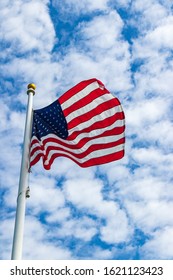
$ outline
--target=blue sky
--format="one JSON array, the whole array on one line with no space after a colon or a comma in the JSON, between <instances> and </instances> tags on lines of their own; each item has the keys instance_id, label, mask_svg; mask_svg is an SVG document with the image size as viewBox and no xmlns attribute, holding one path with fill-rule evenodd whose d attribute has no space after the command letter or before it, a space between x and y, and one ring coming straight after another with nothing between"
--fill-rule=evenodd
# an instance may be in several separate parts
<instances>
[{"instance_id":1,"label":"blue sky","mask_svg":"<svg viewBox=\"0 0 173 280\"><path fill-rule=\"evenodd\" d=\"M173 15L172 0L82 0L57 0L0 1L1 18L0 43L1 90L0 103L0 150L0 186L1 200L0 225L1 259L10 259L16 204L27 99L26 92L27 83L34 82L37 87L34 103L36 109L47 106L72 86L83 80L95 77L102 81L109 90L120 99L126 116L126 155L122 160L97 167L82 169L66 158L57 158L50 171L44 171L40 162L33 167L30 179L31 198L27 200L24 240L23 259L173 259L173 155L173 116L172 112L173 104L172 90L173 86Z\"/></svg>"}]
</instances>

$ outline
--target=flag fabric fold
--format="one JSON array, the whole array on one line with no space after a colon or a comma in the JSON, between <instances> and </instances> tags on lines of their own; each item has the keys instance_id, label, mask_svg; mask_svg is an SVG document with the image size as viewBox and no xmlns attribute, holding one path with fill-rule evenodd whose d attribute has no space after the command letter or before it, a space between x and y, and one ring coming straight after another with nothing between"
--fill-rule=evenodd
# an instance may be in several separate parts
<instances>
[{"instance_id":1,"label":"flag fabric fold","mask_svg":"<svg viewBox=\"0 0 173 280\"><path fill-rule=\"evenodd\" d=\"M89 80L83 81L78 84L66 92L57 100L48 106L42 109L34 110L33 115L33 123L30 153L30 167L37 163L42 156L44 169L50 169L55 158L62 156L69 158L82 167L87 167L106 163L121 159L124 155L125 137L125 119L123 110L119 100L110 93L105 87L102 82L94 78Z\"/></svg>"}]
</instances>

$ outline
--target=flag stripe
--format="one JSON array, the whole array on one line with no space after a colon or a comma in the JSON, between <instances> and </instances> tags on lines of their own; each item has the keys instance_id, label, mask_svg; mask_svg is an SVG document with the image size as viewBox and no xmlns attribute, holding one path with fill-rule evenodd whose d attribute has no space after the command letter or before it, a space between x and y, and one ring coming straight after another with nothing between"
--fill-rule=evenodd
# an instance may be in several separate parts
<instances>
[{"instance_id":1,"label":"flag stripe","mask_svg":"<svg viewBox=\"0 0 173 280\"><path fill-rule=\"evenodd\" d=\"M52 147L50 142L49 145L46 150L46 154L44 155L45 159L49 161L52 154L53 153L56 151L63 152L63 151L67 153L66 154L70 156L74 156L76 160L78 159L82 159L82 162L84 162L89 158L87 157L91 158L91 153L94 152L100 153L100 151L104 151L107 149L111 148L115 149L113 151L115 152L119 145L124 144L125 140L126 139L122 138L118 140L113 142L112 141L105 143L99 143L99 141L92 142L89 146L87 145L85 145L84 150L82 153L80 150L74 149L74 151L71 150L65 147L58 145L56 146L54 142Z\"/></svg>"},{"instance_id":2,"label":"flag stripe","mask_svg":"<svg viewBox=\"0 0 173 280\"><path fill-rule=\"evenodd\" d=\"M104 95L109 92L105 89L102 90L102 92L100 92L100 88L96 88L95 91L93 91L83 97L79 96L79 98L65 103L61 104L61 106L63 110L64 115L67 116L72 112L74 112L76 110L80 109L90 103L94 100L95 100L99 97Z\"/></svg>"},{"instance_id":3,"label":"flag stripe","mask_svg":"<svg viewBox=\"0 0 173 280\"><path fill-rule=\"evenodd\" d=\"M99 80L95 79L89 79L91 80L83 81L81 82L66 92L66 93L59 97L59 101L61 105L62 104L66 102L72 104L78 100L87 95L94 90L100 87L99 86L99 85L103 85ZM81 98L80 97L81 95Z\"/></svg>"},{"instance_id":4,"label":"flag stripe","mask_svg":"<svg viewBox=\"0 0 173 280\"><path fill-rule=\"evenodd\" d=\"M97 100L97 104L95 100L91 102L91 103L80 109L76 110L76 111L71 113L70 115L66 116L66 119L69 124L69 126L73 126L70 124L72 123L77 119L80 117L80 122L84 122L87 118L87 120L92 118L92 117L96 115L96 108L97 110L97 115L101 114L101 112L107 111L108 106L110 106L110 108L112 108L116 105L115 104L114 100L115 101L111 95L110 100Z\"/></svg>"},{"instance_id":5,"label":"flag stripe","mask_svg":"<svg viewBox=\"0 0 173 280\"><path fill-rule=\"evenodd\" d=\"M102 157L102 156L106 157L110 157L111 154L111 157L114 153L114 158L115 160L115 155L122 150L123 150L124 144L122 144L115 147L107 148L102 149L101 152L102 151L100 155L100 150L95 150L89 153L87 156L83 158L79 158L72 155L65 151L61 151L56 153L54 150L50 151L48 159L44 161L44 166L48 168L45 169L48 169L49 165L53 163L53 160L58 156L56 155L63 156L67 157L73 160L81 166L84 167L88 166L87 163L90 160L96 159Z\"/></svg>"},{"instance_id":6,"label":"flag stripe","mask_svg":"<svg viewBox=\"0 0 173 280\"><path fill-rule=\"evenodd\" d=\"M71 152L79 155L86 151L90 146L98 144L103 145L114 143L122 139L124 139L124 135L123 133L118 135L115 137L111 135L111 131L107 131L100 136L96 136L91 139L90 138L86 138L82 139L76 144L70 143L72 144L63 143L58 139L49 137L49 135L48 134L48 138L44 140L43 145L44 154L45 156L49 153L47 152L50 148L48 147L51 147L51 149L56 148L62 149L64 148L69 152ZM33 154L34 154L37 149L40 149L38 145L36 143L34 147ZM104 137L107 137L107 140L105 141ZM32 153L31 156L32 158Z\"/></svg>"},{"instance_id":7,"label":"flag stripe","mask_svg":"<svg viewBox=\"0 0 173 280\"><path fill-rule=\"evenodd\" d=\"M48 170L50 169L52 164L57 157L61 157L62 156L70 159L74 161L75 163L84 168L92 166L97 165L108 163L119 159L123 158L124 154L124 145L122 145L119 149L119 151L113 153L109 153L106 155L101 155L97 157L93 157L82 163L81 163L68 155L65 155L65 153L56 153L52 154L52 155L49 162L47 163L46 164L43 160L43 165L46 170ZM35 165L40 159L43 155L42 151L40 154L39 152L32 162L31 166ZM111 152L110 150L109 152Z\"/></svg>"},{"instance_id":8,"label":"flag stripe","mask_svg":"<svg viewBox=\"0 0 173 280\"><path fill-rule=\"evenodd\" d=\"M86 138L82 139L79 143L75 144L71 144L63 143L57 138L54 138L49 136L43 140L43 147L41 150L44 151L44 157L46 160L51 153L50 152L50 151L54 151L54 152L58 150L61 151L66 151L69 156L71 155L75 155L77 159L78 158L84 158L84 160L86 156L90 154L90 151L97 150L102 150L109 147L115 147L120 144L123 144L125 141L124 134L122 130L122 134L117 135L117 137L111 135L112 131L105 131L100 137L98 136L93 137L92 139L88 138L89 139ZM40 148L40 147L35 144L35 150L33 154L33 158L31 154L31 158L33 162L36 152L36 150L40 150ZM116 152L116 147L115 150Z\"/></svg>"},{"instance_id":9,"label":"flag stripe","mask_svg":"<svg viewBox=\"0 0 173 280\"><path fill-rule=\"evenodd\" d=\"M76 134L74 133L66 140L61 139L55 135L53 134L51 134L42 138L42 145L45 146L47 142L52 141L58 142L67 147L71 147L71 149L74 144L76 149L76 145L80 145L80 142L81 140L86 141L92 139L93 139L104 136L114 135L114 137L124 132L125 128L122 121L120 120L115 122L108 128L110 129L105 131L105 128L97 129L96 133L92 127L92 132L90 132L90 128L88 133L86 130L82 133L77 132ZM37 146L40 150L40 144L37 138L33 138L32 143L31 152L31 156L32 156L37 148ZM116 126L115 128L115 124L116 122ZM41 149L44 150L44 148Z\"/></svg>"},{"instance_id":10,"label":"flag stripe","mask_svg":"<svg viewBox=\"0 0 173 280\"><path fill-rule=\"evenodd\" d=\"M73 140L78 138L79 139L88 135L88 136L92 137L92 136L101 134L107 127L108 123L110 125L109 130L114 128L116 125L116 128L115 135L119 133L119 129L121 129L121 127L125 127L124 124L123 115L118 113L116 115L108 118L104 120L100 121L97 122L92 124L91 126L85 127L82 132L79 131L74 129L69 132L71 132L68 137L67 139L69 140ZM115 120L115 118L113 118L120 114L120 118L119 120Z\"/></svg>"}]
</instances>

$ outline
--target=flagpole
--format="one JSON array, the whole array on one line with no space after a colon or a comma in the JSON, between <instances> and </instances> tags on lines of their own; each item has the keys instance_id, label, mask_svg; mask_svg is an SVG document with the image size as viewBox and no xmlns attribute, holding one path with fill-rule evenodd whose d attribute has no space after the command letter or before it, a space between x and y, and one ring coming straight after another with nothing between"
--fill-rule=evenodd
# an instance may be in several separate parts
<instances>
[{"instance_id":1,"label":"flagpole","mask_svg":"<svg viewBox=\"0 0 173 280\"><path fill-rule=\"evenodd\" d=\"M11 259L14 260L18 260L22 259L22 252L23 238L24 226L25 214L26 198L29 197L28 189L29 169L29 157L30 145L31 135L32 125L33 103L33 97L35 93L36 86L33 84L29 84L28 87L27 93L28 97L28 101L26 117L25 128L24 136L23 149L21 165L20 173L19 186L17 199L17 203L16 214L14 231L13 242Z\"/></svg>"}]
</instances>

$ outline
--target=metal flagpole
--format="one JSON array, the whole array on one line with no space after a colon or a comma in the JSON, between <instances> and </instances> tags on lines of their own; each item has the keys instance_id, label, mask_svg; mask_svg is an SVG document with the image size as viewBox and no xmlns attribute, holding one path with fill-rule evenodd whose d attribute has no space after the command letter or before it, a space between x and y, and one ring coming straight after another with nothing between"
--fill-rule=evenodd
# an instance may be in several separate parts
<instances>
[{"instance_id":1,"label":"metal flagpole","mask_svg":"<svg viewBox=\"0 0 173 280\"><path fill-rule=\"evenodd\" d=\"M13 241L12 254L11 259L14 260L20 260L22 257L23 234L24 230L25 211L26 199L29 195L28 178L29 180L29 157L30 145L31 135L32 125L33 103L33 97L35 93L36 86L34 84L30 84L29 83L27 92L28 96L28 101L25 126L24 139L21 166L19 184L18 194L17 201L17 205L15 223Z\"/></svg>"}]
</instances>

